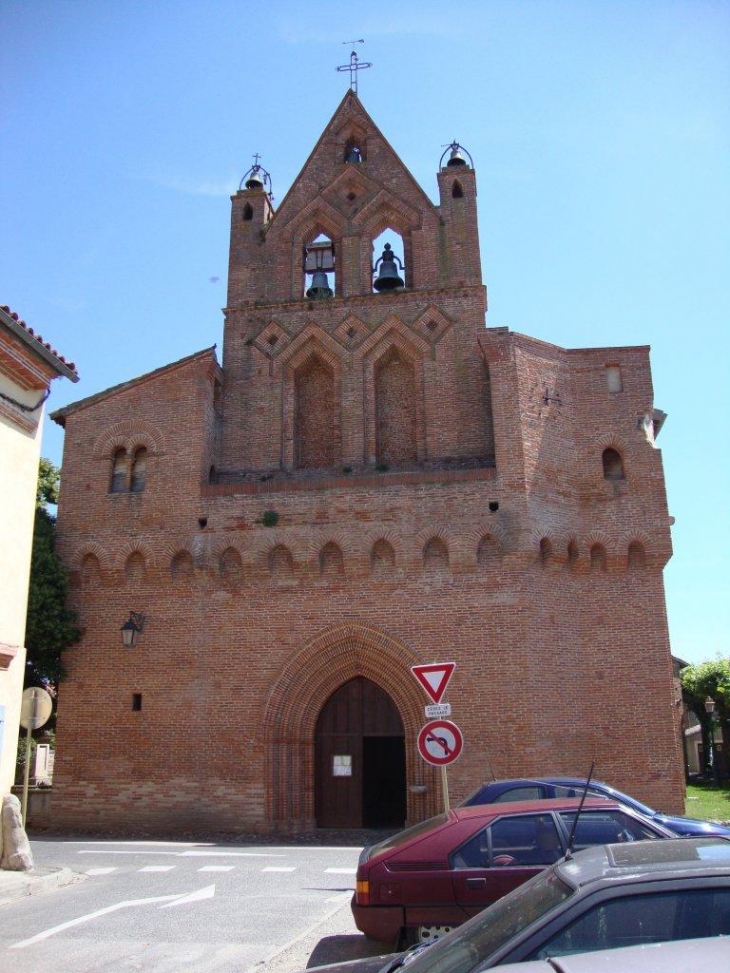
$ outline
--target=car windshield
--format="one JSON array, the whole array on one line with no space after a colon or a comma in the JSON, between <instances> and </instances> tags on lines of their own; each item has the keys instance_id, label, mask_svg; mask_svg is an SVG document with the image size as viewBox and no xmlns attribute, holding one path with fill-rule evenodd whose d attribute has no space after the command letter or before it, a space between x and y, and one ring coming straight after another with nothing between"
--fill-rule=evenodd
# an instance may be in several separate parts
<instances>
[{"instance_id":1,"label":"car windshield","mask_svg":"<svg viewBox=\"0 0 730 973\"><path fill-rule=\"evenodd\" d=\"M443 813L404 830L402 830L378 843L371 846L366 847L361 855L361 862L367 860L404 842L418 837L447 822L449 814Z\"/></svg>"},{"instance_id":2,"label":"car windshield","mask_svg":"<svg viewBox=\"0 0 730 973\"><path fill-rule=\"evenodd\" d=\"M537 876L498 901L457 929L440 939L407 963L408 973L469 973L478 969L498 949L524 928L548 913L576 892L551 869Z\"/></svg>"}]
</instances>

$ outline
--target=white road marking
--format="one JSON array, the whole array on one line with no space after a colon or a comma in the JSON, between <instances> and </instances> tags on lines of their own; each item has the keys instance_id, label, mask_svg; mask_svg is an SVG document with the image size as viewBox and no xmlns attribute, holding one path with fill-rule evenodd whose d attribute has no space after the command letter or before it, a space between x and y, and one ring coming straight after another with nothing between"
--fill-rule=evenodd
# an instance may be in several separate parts
<instances>
[{"instance_id":1,"label":"white road marking","mask_svg":"<svg viewBox=\"0 0 730 973\"><path fill-rule=\"evenodd\" d=\"M262 873L291 873L295 871L297 867L273 866L269 866L262 869Z\"/></svg>"},{"instance_id":2,"label":"white road marking","mask_svg":"<svg viewBox=\"0 0 730 973\"><path fill-rule=\"evenodd\" d=\"M46 930L26 940L13 944L8 948L17 949L23 948L49 938L58 933L74 927L91 920L125 908L143 905L153 905L159 903L161 908L184 904L213 897L216 886L212 885L191 893L174 894L143 899L127 900L66 922Z\"/></svg>"},{"instance_id":3,"label":"white road marking","mask_svg":"<svg viewBox=\"0 0 730 973\"><path fill-rule=\"evenodd\" d=\"M236 867L232 865L206 865L208 866L203 866L196 870L199 872L228 872L233 870Z\"/></svg>"},{"instance_id":4,"label":"white road marking","mask_svg":"<svg viewBox=\"0 0 730 973\"><path fill-rule=\"evenodd\" d=\"M326 874L334 874L351 875L355 875L358 869L354 868L326 868L325 871Z\"/></svg>"},{"instance_id":5,"label":"white road marking","mask_svg":"<svg viewBox=\"0 0 730 973\"><path fill-rule=\"evenodd\" d=\"M87 870L85 874L89 876L95 876L109 874L117 870L116 865L111 867L101 867L91 868Z\"/></svg>"},{"instance_id":6,"label":"white road marking","mask_svg":"<svg viewBox=\"0 0 730 973\"><path fill-rule=\"evenodd\" d=\"M149 865L151 866L146 866L139 869L139 872L144 873L161 873L168 872L173 870L178 866L172 865Z\"/></svg>"},{"instance_id":7,"label":"white road marking","mask_svg":"<svg viewBox=\"0 0 730 973\"><path fill-rule=\"evenodd\" d=\"M212 847L214 843L206 842L159 841L147 840L107 840L109 841L96 840L92 841L88 840L72 840L61 842L65 844L85 844L104 845L125 845L150 846L189 847Z\"/></svg>"},{"instance_id":8,"label":"white road marking","mask_svg":"<svg viewBox=\"0 0 730 973\"><path fill-rule=\"evenodd\" d=\"M152 856L150 855L178 856L185 853L170 851L153 851L147 850L143 851L102 849L90 849L86 850L80 850L76 853L80 855L129 855Z\"/></svg>"},{"instance_id":9,"label":"white road marking","mask_svg":"<svg viewBox=\"0 0 730 973\"><path fill-rule=\"evenodd\" d=\"M200 851L194 850L180 853L180 857L239 857L262 858L277 858L286 857L285 855L251 852L227 851Z\"/></svg>"}]
</instances>

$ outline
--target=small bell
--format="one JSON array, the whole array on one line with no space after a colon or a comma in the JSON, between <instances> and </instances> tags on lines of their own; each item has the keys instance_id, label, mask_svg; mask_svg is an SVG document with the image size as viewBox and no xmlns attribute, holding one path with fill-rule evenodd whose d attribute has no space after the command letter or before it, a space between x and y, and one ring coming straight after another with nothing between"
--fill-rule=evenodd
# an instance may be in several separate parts
<instances>
[{"instance_id":1,"label":"small bell","mask_svg":"<svg viewBox=\"0 0 730 973\"><path fill-rule=\"evenodd\" d=\"M399 275L396 260L402 271L404 268L402 262L392 251L390 243L386 243L381 257L377 259L374 269L376 273L378 269L378 264L380 264L380 271L373 285L375 290L379 292L384 291L394 290L405 286L403 279Z\"/></svg>"},{"instance_id":2,"label":"small bell","mask_svg":"<svg viewBox=\"0 0 730 973\"><path fill-rule=\"evenodd\" d=\"M260 172L260 167L254 166L252 169L248 178L245 182L245 187L248 189L262 189L264 185L264 182Z\"/></svg>"},{"instance_id":3,"label":"small bell","mask_svg":"<svg viewBox=\"0 0 730 973\"><path fill-rule=\"evenodd\" d=\"M306 292L306 297L313 299L321 299L334 296L329 284L326 272L319 270L313 272L311 285Z\"/></svg>"},{"instance_id":4,"label":"small bell","mask_svg":"<svg viewBox=\"0 0 730 973\"><path fill-rule=\"evenodd\" d=\"M352 146L348 148L345 157L345 162L359 164L362 160L362 154L360 149L356 146Z\"/></svg>"},{"instance_id":5,"label":"small bell","mask_svg":"<svg viewBox=\"0 0 730 973\"><path fill-rule=\"evenodd\" d=\"M446 167L457 167L466 166L467 163L461 152L461 148L456 142L452 148L449 160Z\"/></svg>"}]
</instances>

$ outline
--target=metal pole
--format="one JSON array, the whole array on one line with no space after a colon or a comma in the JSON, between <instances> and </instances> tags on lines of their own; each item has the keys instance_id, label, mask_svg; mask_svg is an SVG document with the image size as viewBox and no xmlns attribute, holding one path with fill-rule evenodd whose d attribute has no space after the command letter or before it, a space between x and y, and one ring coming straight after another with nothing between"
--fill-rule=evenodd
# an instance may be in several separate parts
<instances>
[{"instance_id":1,"label":"metal pole","mask_svg":"<svg viewBox=\"0 0 730 973\"><path fill-rule=\"evenodd\" d=\"M30 763L31 755L31 721L29 721L26 733L26 746L25 761L24 780L22 798L22 818L23 828L26 824L27 805L28 799Z\"/></svg>"},{"instance_id":2,"label":"metal pole","mask_svg":"<svg viewBox=\"0 0 730 973\"><path fill-rule=\"evenodd\" d=\"M449 795L446 766L442 765L441 769L442 773L442 788L444 803L444 809L447 813L450 809Z\"/></svg>"}]
</instances>

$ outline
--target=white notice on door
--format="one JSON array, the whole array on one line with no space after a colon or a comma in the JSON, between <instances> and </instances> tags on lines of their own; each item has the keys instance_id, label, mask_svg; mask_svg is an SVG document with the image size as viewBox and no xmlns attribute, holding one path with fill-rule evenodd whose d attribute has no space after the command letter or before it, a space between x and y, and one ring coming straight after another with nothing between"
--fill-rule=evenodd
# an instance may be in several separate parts
<instances>
[{"instance_id":1,"label":"white notice on door","mask_svg":"<svg viewBox=\"0 0 730 973\"><path fill-rule=\"evenodd\" d=\"M352 776L352 759L351 755L335 755L333 758L333 767L332 772L333 776Z\"/></svg>"}]
</instances>

